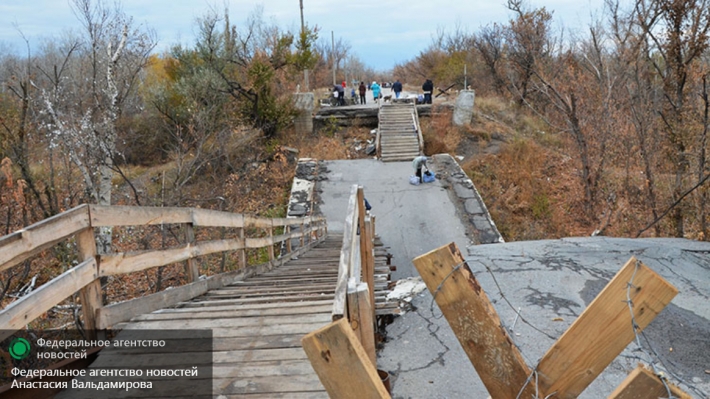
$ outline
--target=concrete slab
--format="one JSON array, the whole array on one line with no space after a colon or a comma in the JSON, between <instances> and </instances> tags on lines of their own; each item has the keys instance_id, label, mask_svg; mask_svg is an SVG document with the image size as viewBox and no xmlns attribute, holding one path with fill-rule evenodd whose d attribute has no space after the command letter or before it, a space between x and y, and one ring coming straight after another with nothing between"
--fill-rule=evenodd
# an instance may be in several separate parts
<instances>
[{"instance_id":1,"label":"concrete slab","mask_svg":"<svg viewBox=\"0 0 710 399\"><path fill-rule=\"evenodd\" d=\"M475 197L475 193L466 185L462 182L459 182L454 185L454 189L456 194L459 198L466 199L474 198Z\"/></svg>"},{"instance_id":2,"label":"concrete slab","mask_svg":"<svg viewBox=\"0 0 710 399\"><path fill-rule=\"evenodd\" d=\"M502 295L521 311L521 315L534 326L552 337L545 336L519 320L513 337L530 365L534 365L555 341L571 324L632 255L658 273L678 289L679 293L673 300L644 331L649 343L669 367L665 374L671 376L675 374L705 393L700 393L687 386L681 386L695 397L706 397L710 391L710 377L705 373L710 358L710 243L670 238L648 239L633 239L602 237L584 237L551 240L475 246L469 247L467 261L491 299L496 301L495 307L505 325L510 328L516 315L514 309L508 306ZM580 397L585 398L606 397L640 361L647 363L648 356L635 350L636 346L633 342ZM498 289L493 275L502 289L502 294ZM641 337L648 353L647 341Z\"/></svg>"},{"instance_id":3,"label":"concrete slab","mask_svg":"<svg viewBox=\"0 0 710 399\"><path fill-rule=\"evenodd\" d=\"M695 397L708 397L710 390L710 376L706 372L710 359L710 243L678 239L630 239L595 237L528 242L501 243L469 246L471 224L485 222L457 209L452 201L458 199L447 179L418 186L409 185L407 177L414 173L410 162L381 163L375 160L325 162L328 180L319 181L320 210L328 218L330 231L342 231L349 191L352 184L361 184L377 218L377 232L394 255L393 262L399 268L392 276L397 279L418 275L411 262L413 258L454 241L467 256L468 264L493 302L506 329L515 326L511 334L530 367L535 364L627 260L633 254L676 286L681 292L645 331L648 340L669 367L665 375L676 375L693 386L680 385ZM413 299L414 310L396 318L387 330L389 340L378 354L378 367L390 371L393 398L486 398L488 394L429 292L425 291ZM632 343L580 397L585 398L604 398L617 386L645 355L635 350ZM519 309L523 318L536 328L516 319L514 309ZM446 174L434 166L436 174ZM486 270L488 265L496 279Z\"/></svg>"}]
</instances>

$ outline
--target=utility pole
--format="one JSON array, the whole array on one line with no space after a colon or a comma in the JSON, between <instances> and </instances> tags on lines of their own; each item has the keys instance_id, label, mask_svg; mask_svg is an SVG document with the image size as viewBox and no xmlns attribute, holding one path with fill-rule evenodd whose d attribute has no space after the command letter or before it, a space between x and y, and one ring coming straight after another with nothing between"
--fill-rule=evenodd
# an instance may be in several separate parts
<instances>
[{"instance_id":1,"label":"utility pole","mask_svg":"<svg viewBox=\"0 0 710 399\"><path fill-rule=\"evenodd\" d=\"M303 10L303 0L299 0L300 2L300 6L301 28L301 35L305 34L305 28ZM308 69L304 69L304 86L305 92L309 92L309 73Z\"/></svg>"},{"instance_id":2,"label":"utility pole","mask_svg":"<svg viewBox=\"0 0 710 399\"><path fill-rule=\"evenodd\" d=\"M464 90L468 90L467 79L467 66L465 62L464 67Z\"/></svg>"},{"instance_id":3,"label":"utility pole","mask_svg":"<svg viewBox=\"0 0 710 399\"><path fill-rule=\"evenodd\" d=\"M333 60L332 60L333 80L333 84L335 87L336 83L336 71L335 67L336 63L335 49L334 40L334 33L335 32L331 31L332 49L332 54Z\"/></svg>"}]
</instances>

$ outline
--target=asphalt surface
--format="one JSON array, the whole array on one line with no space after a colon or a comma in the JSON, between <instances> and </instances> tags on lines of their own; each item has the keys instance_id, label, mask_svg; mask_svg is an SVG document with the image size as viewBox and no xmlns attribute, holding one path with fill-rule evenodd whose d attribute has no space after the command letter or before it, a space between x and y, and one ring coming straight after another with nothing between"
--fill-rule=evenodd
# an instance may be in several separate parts
<instances>
[{"instance_id":1,"label":"asphalt surface","mask_svg":"<svg viewBox=\"0 0 710 399\"><path fill-rule=\"evenodd\" d=\"M321 164L327 168L327 180L321 181L319 187L320 211L328 219L328 230L342 232L346 213L348 199L352 185L363 185L365 197L372 206L371 212L376 218L376 230L393 256L392 264L396 265L397 269L392 276L393 280L419 276L411 261L415 257L451 242L455 242L463 249L472 242L466 235L466 229L457 214L455 206L450 200L446 189L442 187L440 180L416 186L409 184L409 176L415 173L411 162L396 162L384 163L374 159L347 161L328 161Z\"/></svg>"},{"instance_id":2,"label":"asphalt surface","mask_svg":"<svg viewBox=\"0 0 710 399\"><path fill-rule=\"evenodd\" d=\"M453 185L445 178L418 186L409 185L408 177L414 173L411 162L385 163L373 160L325 161L324 179L317 185L320 212L327 217L330 231L342 231L350 188L355 184L361 185L376 217L376 232L393 255L392 263L398 267L392 279L419 276L410 260L453 241L467 257L467 263L477 277L531 368L633 254L678 288L679 294L644 331L649 343L664 361L657 366L678 383L682 379L681 387L696 397L707 397L710 390L710 304L710 243L679 239L619 239L599 237L573 238L558 240L477 245L476 235L470 233L474 221L457 203ZM413 297L413 310L399 317L387 328L388 340L378 354L378 367L390 372L393 398L486 398L488 394L449 326L427 290ZM607 396L651 349L639 351L633 343L582 393L581 398L599 398ZM435 165L431 168L442 177L447 174ZM516 322L515 309L522 315Z\"/></svg>"}]
</instances>

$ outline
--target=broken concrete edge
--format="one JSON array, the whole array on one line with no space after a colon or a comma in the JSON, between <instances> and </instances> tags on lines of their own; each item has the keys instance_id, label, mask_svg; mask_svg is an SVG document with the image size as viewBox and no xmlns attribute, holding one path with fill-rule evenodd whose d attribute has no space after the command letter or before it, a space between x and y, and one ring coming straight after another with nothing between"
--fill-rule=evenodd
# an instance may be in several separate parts
<instances>
[{"instance_id":1,"label":"broken concrete edge","mask_svg":"<svg viewBox=\"0 0 710 399\"><path fill-rule=\"evenodd\" d=\"M318 171L318 160L310 158L299 158L297 162L295 173L293 180L288 203L286 218L295 218L311 216L313 212L313 206L315 182ZM298 240L292 240L292 250L296 250L299 247ZM281 246L281 252L285 254L286 242L283 242ZM294 226L291 230L297 230L301 227Z\"/></svg>"},{"instance_id":2,"label":"broken concrete edge","mask_svg":"<svg viewBox=\"0 0 710 399\"><path fill-rule=\"evenodd\" d=\"M449 174L450 184L451 189L454 191L457 184L465 186L465 190L470 191L472 195L469 200L474 199L480 208L477 213L470 209L464 208L467 213L477 219L482 219L483 224L488 224L481 227L478 222L475 227L479 230L484 227L488 230L489 239L484 243L503 243L505 242L490 214L482 198L471 180L461 167L457 160L449 154L436 154L431 157L438 163L446 163L452 165L457 170ZM466 199L455 193L453 194L465 201ZM464 177L455 177L455 175L462 176Z\"/></svg>"},{"instance_id":3,"label":"broken concrete edge","mask_svg":"<svg viewBox=\"0 0 710 399\"><path fill-rule=\"evenodd\" d=\"M310 216L312 209L313 194L315 186L315 182L312 174L317 173L318 165L318 160L311 158L300 158L297 163L296 170L292 184L287 213L287 218L293 218Z\"/></svg>"}]
</instances>

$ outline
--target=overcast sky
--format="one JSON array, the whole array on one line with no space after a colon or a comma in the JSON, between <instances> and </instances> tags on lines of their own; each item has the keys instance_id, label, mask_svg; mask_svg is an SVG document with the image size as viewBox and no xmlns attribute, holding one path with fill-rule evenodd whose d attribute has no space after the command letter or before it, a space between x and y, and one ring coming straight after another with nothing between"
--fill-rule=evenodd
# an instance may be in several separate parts
<instances>
[{"instance_id":1,"label":"overcast sky","mask_svg":"<svg viewBox=\"0 0 710 399\"><path fill-rule=\"evenodd\" d=\"M512 15L505 7L505 0L303 0L306 24L320 27L320 36L330 41L331 33L349 43L352 51L367 65L379 70L385 70L414 58L431 43L438 30L453 31L457 26L466 31L473 32L492 22L506 22ZM159 42L157 50L162 51L177 43L190 45L194 42L195 20L213 6L222 11L225 4L230 8L230 21L239 25L261 4L265 19L275 21L282 29L297 31L300 26L300 13L299 0L269 0L255 1L233 0L122 0L123 10L138 23L145 24L156 31ZM32 47L36 47L42 38L59 36L63 31L81 28L67 0L0 0L0 43L15 51L25 48L18 29L29 39ZM553 12L555 26L579 30L588 24L592 17L601 13L603 0L533 0L530 4L537 7L544 6Z\"/></svg>"}]
</instances>

